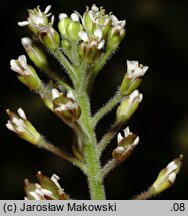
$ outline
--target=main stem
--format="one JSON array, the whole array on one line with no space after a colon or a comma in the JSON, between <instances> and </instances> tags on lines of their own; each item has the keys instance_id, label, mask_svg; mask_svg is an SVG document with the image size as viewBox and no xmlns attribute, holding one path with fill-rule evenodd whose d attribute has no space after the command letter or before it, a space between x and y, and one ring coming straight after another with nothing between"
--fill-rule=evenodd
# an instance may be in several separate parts
<instances>
[{"instance_id":1,"label":"main stem","mask_svg":"<svg viewBox=\"0 0 188 216\"><path fill-rule=\"evenodd\" d=\"M83 141L86 170L87 179L88 179L89 188L91 199L96 200L104 200L105 198L105 193L104 189L102 176L101 173L102 171L100 163L100 157L97 151L97 142L95 133L94 126L92 123L92 119L90 111L90 103L88 95L85 90L86 89L82 89L79 85L79 91L76 96L78 102L80 107L81 107L82 113L80 118L79 121L82 127L85 137Z\"/></svg>"}]
</instances>

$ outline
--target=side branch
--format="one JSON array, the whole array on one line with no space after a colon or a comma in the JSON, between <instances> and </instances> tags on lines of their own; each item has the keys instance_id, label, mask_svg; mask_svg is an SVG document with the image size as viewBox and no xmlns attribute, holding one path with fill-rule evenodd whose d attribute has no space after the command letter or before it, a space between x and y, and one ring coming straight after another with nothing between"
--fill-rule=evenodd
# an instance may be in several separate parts
<instances>
[{"instance_id":1,"label":"side branch","mask_svg":"<svg viewBox=\"0 0 188 216\"><path fill-rule=\"evenodd\" d=\"M77 74L75 70L72 66L70 62L68 60L60 50L61 49L58 49L54 50L50 50L50 51L60 63L65 69L68 74L72 80L73 82L76 77L77 79Z\"/></svg>"},{"instance_id":2,"label":"side branch","mask_svg":"<svg viewBox=\"0 0 188 216\"><path fill-rule=\"evenodd\" d=\"M84 163L75 158L70 156L65 152L57 147L56 147L47 141L42 137L41 137L36 145L38 147L44 149L61 158L70 162L74 165L79 168L85 173L85 167Z\"/></svg>"},{"instance_id":3,"label":"side branch","mask_svg":"<svg viewBox=\"0 0 188 216\"><path fill-rule=\"evenodd\" d=\"M93 117L93 124L96 126L99 121L109 112L119 103L120 103L123 97L123 96L119 90L117 92L112 99L111 99L100 109L98 111Z\"/></svg>"},{"instance_id":4,"label":"side branch","mask_svg":"<svg viewBox=\"0 0 188 216\"><path fill-rule=\"evenodd\" d=\"M107 176L110 171L111 171L120 164L118 161L113 158L114 159L109 160L104 166L102 169L102 174L101 172L102 178L103 179Z\"/></svg>"},{"instance_id":5,"label":"side branch","mask_svg":"<svg viewBox=\"0 0 188 216\"><path fill-rule=\"evenodd\" d=\"M100 156L106 147L110 142L117 134L121 128L122 128L124 124L123 123L119 123L115 122L108 131L102 138L100 142L99 142L97 147L98 149L98 153Z\"/></svg>"}]
</instances>

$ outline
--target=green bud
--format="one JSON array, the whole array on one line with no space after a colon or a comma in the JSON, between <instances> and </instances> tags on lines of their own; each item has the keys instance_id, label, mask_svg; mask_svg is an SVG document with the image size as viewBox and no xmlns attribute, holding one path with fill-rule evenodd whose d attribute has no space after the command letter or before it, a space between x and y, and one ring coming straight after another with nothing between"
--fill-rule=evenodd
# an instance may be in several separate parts
<instances>
[{"instance_id":1,"label":"green bud","mask_svg":"<svg viewBox=\"0 0 188 216\"><path fill-rule=\"evenodd\" d=\"M78 33L81 31L82 31L82 24L81 26L80 22L76 21L72 21L67 27L67 35L70 40L80 40Z\"/></svg>"},{"instance_id":2,"label":"green bud","mask_svg":"<svg viewBox=\"0 0 188 216\"><path fill-rule=\"evenodd\" d=\"M141 93L140 95L138 90L134 90L131 94L122 101L117 110L116 114L117 118L117 122L123 123L128 121L133 114L137 109L142 99L143 95Z\"/></svg>"},{"instance_id":3,"label":"green bud","mask_svg":"<svg viewBox=\"0 0 188 216\"><path fill-rule=\"evenodd\" d=\"M58 32L53 29L54 28L49 28L47 31L39 32L39 38L40 40L47 48L52 49L57 49L59 47L60 43L60 38Z\"/></svg>"},{"instance_id":4,"label":"green bud","mask_svg":"<svg viewBox=\"0 0 188 216\"><path fill-rule=\"evenodd\" d=\"M121 28L123 29L121 29L117 27L113 27L109 30L107 40L106 49L113 51L117 49L120 43L123 39L125 35L125 29Z\"/></svg>"},{"instance_id":5,"label":"green bud","mask_svg":"<svg viewBox=\"0 0 188 216\"><path fill-rule=\"evenodd\" d=\"M61 45L65 50L69 50L71 47L70 43L68 43L70 42L65 39L62 39L61 41Z\"/></svg>"},{"instance_id":6,"label":"green bud","mask_svg":"<svg viewBox=\"0 0 188 216\"><path fill-rule=\"evenodd\" d=\"M158 194L164 191L173 185L174 181L175 183L176 176L179 172L182 165L183 155L180 155L179 157L175 159L171 162L165 168L161 170L155 182L153 183L152 188L155 194Z\"/></svg>"},{"instance_id":7,"label":"green bud","mask_svg":"<svg viewBox=\"0 0 188 216\"><path fill-rule=\"evenodd\" d=\"M32 41L30 38L26 38L26 37L21 39L22 44L24 47L28 55L31 60L37 67L43 69L41 68L45 68L48 64L45 53L44 52L41 48L34 43Z\"/></svg>"},{"instance_id":8,"label":"green bud","mask_svg":"<svg viewBox=\"0 0 188 216\"><path fill-rule=\"evenodd\" d=\"M66 38L68 37L67 33L67 29L68 25L72 22L72 19L66 16L68 15L64 14L60 14L59 16L60 20L58 24L58 28L62 36Z\"/></svg>"},{"instance_id":9,"label":"green bud","mask_svg":"<svg viewBox=\"0 0 188 216\"><path fill-rule=\"evenodd\" d=\"M83 17L83 26L86 31L87 32L89 33L87 34L92 34L93 30L93 21L89 15L88 11L88 7L87 10L84 12Z\"/></svg>"}]
</instances>

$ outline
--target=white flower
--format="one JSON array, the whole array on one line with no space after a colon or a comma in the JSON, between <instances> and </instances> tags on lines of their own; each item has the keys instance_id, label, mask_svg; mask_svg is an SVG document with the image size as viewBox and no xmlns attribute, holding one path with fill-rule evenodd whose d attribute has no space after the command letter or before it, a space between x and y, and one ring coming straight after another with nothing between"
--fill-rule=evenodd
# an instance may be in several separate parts
<instances>
[{"instance_id":1,"label":"white flower","mask_svg":"<svg viewBox=\"0 0 188 216\"><path fill-rule=\"evenodd\" d=\"M29 10L29 16L27 20L22 22L18 22L18 25L21 26L31 25L33 27L39 30L46 31L53 25L54 20L54 16L52 16L50 22L48 22L48 18L51 14L52 13L48 13L51 8L51 5L48 5L45 10L44 12L41 12L40 8L38 5L37 9Z\"/></svg>"},{"instance_id":2,"label":"white flower","mask_svg":"<svg viewBox=\"0 0 188 216\"><path fill-rule=\"evenodd\" d=\"M84 31L79 32L78 34L82 41L86 43L87 45L93 47L91 46L96 46L98 50L99 49L102 49L104 47L105 41L106 40L102 40L102 33L101 29L96 29L93 34L92 36L91 34L89 38L88 34Z\"/></svg>"},{"instance_id":3,"label":"white flower","mask_svg":"<svg viewBox=\"0 0 188 216\"><path fill-rule=\"evenodd\" d=\"M131 104L136 101L139 103L141 102L143 98L143 94L139 93L139 91L138 90L134 90L130 95L129 97L130 101Z\"/></svg>"},{"instance_id":4,"label":"white flower","mask_svg":"<svg viewBox=\"0 0 188 216\"><path fill-rule=\"evenodd\" d=\"M143 65L138 63L138 61L131 61L127 60L127 73L130 78L134 80L138 78L139 77L143 76L146 72L148 70L148 66L143 66Z\"/></svg>"},{"instance_id":5,"label":"white flower","mask_svg":"<svg viewBox=\"0 0 188 216\"><path fill-rule=\"evenodd\" d=\"M118 144L125 138L127 138L132 135L133 135L132 131L131 133L129 127L127 127L122 131L124 132L124 136L121 135L121 133L118 133L117 140ZM133 146L136 146L139 142L139 137L138 136L134 139L133 143L129 143Z\"/></svg>"},{"instance_id":6,"label":"white flower","mask_svg":"<svg viewBox=\"0 0 188 216\"><path fill-rule=\"evenodd\" d=\"M19 108L18 111L17 109L18 115L12 112L8 109L6 111L10 119L7 121L6 126L8 129L12 131L18 135L23 139L24 139L33 144L36 144L41 136L27 119L27 118L23 109Z\"/></svg>"},{"instance_id":7,"label":"white flower","mask_svg":"<svg viewBox=\"0 0 188 216\"><path fill-rule=\"evenodd\" d=\"M118 19L115 15L111 15L110 18L112 23L112 27L113 26L120 29L120 30L124 28L126 24L126 20L120 20L122 21L118 20Z\"/></svg>"},{"instance_id":8,"label":"white flower","mask_svg":"<svg viewBox=\"0 0 188 216\"><path fill-rule=\"evenodd\" d=\"M18 110L18 116L10 112L10 110L7 110L7 113L11 115L10 121L9 119L6 125L7 128L12 131L16 133L20 133L25 131L26 129L25 119L26 120L27 120L26 116L24 112L20 107Z\"/></svg>"},{"instance_id":9,"label":"white flower","mask_svg":"<svg viewBox=\"0 0 188 216\"><path fill-rule=\"evenodd\" d=\"M32 73L30 69L27 64L27 60L25 55L22 55L18 57L18 60L12 59L10 62L11 69L21 75L24 76L32 75Z\"/></svg>"},{"instance_id":10,"label":"white flower","mask_svg":"<svg viewBox=\"0 0 188 216\"><path fill-rule=\"evenodd\" d=\"M129 127L128 127L123 130L124 134L124 136L125 138L132 134L132 131L131 133ZM118 133L117 140L119 144L123 138L124 137L120 134L122 133Z\"/></svg>"}]
</instances>

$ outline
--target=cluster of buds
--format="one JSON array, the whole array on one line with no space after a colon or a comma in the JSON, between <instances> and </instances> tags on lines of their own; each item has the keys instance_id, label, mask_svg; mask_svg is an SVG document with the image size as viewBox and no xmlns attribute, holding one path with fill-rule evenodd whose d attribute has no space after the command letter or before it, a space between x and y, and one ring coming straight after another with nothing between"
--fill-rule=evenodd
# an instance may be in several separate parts
<instances>
[{"instance_id":1,"label":"cluster of buds","mask_svg":"<svg viewBox=\"0 0 188 216\"><path fill-rule=\"evenodd\" d=\"M148 66L143 66L143 65L138 63L138 61L131 61L127 60L127 72L124 77L123 81L121 85L120 90L123 95L127 95L134 91L137 87L138 88L142 80L141 76L142 77L145 74L148 69Z\"/></svg>"},{"instance_id":2,"label":"cluster of buds","mask_svg":"<svg viewBox=\"0 0 188 216\"><path fill-rule=\"evenodd\" d=\"M116 148L113 150L112 155L116 160L116 161L121 162L127 159L132 153L134 149L137 145L139 142L139 137L131 132L130 131L128 126L123 132L124 132L124 136L121 135L121 133L118 133L117 140L118 144Z\"/></svg>"},{"instance_id":3,"label":"cluster of buds","mask_svg":"<svg viewBox=\"0 0 188 216\"><path fill-rule=\"evenodd\" d=\"M25 85L32 90L38 90L41 86L41 81L36 72L34 68L28 64L27 65L27 60L25 56L26 55L20 55L17 60L13 59L10 62L11 69L16 72L17 72L18 76L18 79Z\"/></svg>"},{"instance_id":4,"label":"cluster of buds","mask_svg":"<svg viewBox=\"0 0 188 216\"><path fill-rule=\"evenodd\" d=\"M64 13L60 13L62 14L59 14L59 20L58 27L61 34L63 38L65 38L69 40L74 40L78 41L79 39L78 33L83 29L81 24L79 20L79 17L77 13L72 13L70 17L66 16L68 15Z\"/></svg>"},{"instance_id":5,"label":"cluster of buds","mask_svg":"<svg viewBox=\"0 0 188 216\"><path fill-rule=\"evenodd\" d=\"M52 89L52 95L54 112L64 121L70 123L72 123L78 120L81 114L81 110L77 103L76 104L75 99L71 91L68 91L66 96L62 93L61 93L56 89Z\"/></svg>"},{"instance_id":6,"label":"cluster of buds","mask_svg":"<svg viewBox=\"0 0 188 216\"><path fill-rule=\"evenodd\" d=\"M69 198L68 196L61 187L59 183L58 184L59 177L55 174L53 174L51 178L48 177L44 175L39 171L37 174L37 177L39 181L39 183L31 183L27 178L25 181L25 191L26 195L25 199L28 200L68 200Z\"/></svg>"},{"instance_id":7,"label":"cluster of buds","mask_svg":"<svg viewBox=\"0 0 188 216\"><path fill-rule=\"evenodd\" d=\"M122 123L127 122L137 109L139 105L142 100L143 96L144 95L140 94L138 90L134 90L131 94L124 99L119 106L116 113L117 122Z\"/></svg>"},{"instance_id":8,"label":"cluster of buds","mask_svg":"<svg viewBox=\"0 0 188 216\"><path fill-rule=\"evenodd\" d=\"M92 63L96 61L101 55L105 49L111 52L117 49L119 45L125 34L125 20L119 21L115 15L111 14L105 14L105 10L101 7L102 8L98 8L95 4L89 10L88 6L82 17L76 10L69 18L66 13L62 13L58 16L60 20L58 26L60 32L63 38L62 43L62 47L68 47L68 41L72 40L81 41L79 45L79 54L82 60L88 63Z\"/></svg>"},{"instance_id":9,"label":"cluster of buds","mask_svg":"<svg viewBox=\"0 0 188 216\"><path fill-rule=\"evenodd\" d=\"M153 184L151 188L152 190L156 194L158 194L164 191L173 185L174 181L175 183L176 176L179 172L182 165L183 155L181 155L177 158L176 158L171 162L163 169L160 172L156 180Z\"/></svg>"},{"instance_id":10,"label":"cluster of buds","mask_svg":"<svg viewBox=\"0 0 188 216\"><path fill-rule=\"evenodd\" d=\"M24 112L20 107L18 110L18 115L13 112L11 112L8 108L6 111L10 119L8 121L6 125L7 128L15 133L21 138L33 144L37 144L39 141L41 137L41 136L38 132L29 121L28 121Z\"/></svg>"},{"instance_id":11,"label":"cluster of buds","mask_svg":"<svg viewBox=\"0 0 188 216\"><path fill-rule=\"evenodd\" d=\"M47 47L51 49L55 49L59 47L60 42L60 38L58 32L52 27L54 22L54 16L51 16L51 13L47 13L50 11L51 7L50 5L48 6L47 6L44 12L41 11L39 6L36 8L32 10L29 10L29 16L27 20L26 21L18 22L19 27L20 26L24 26L28 25L30 29L34 32L34 34L38 36L42 43ZM49 19L50 15L51 17L49 21Z\"/></svg>"}]
</instances>

